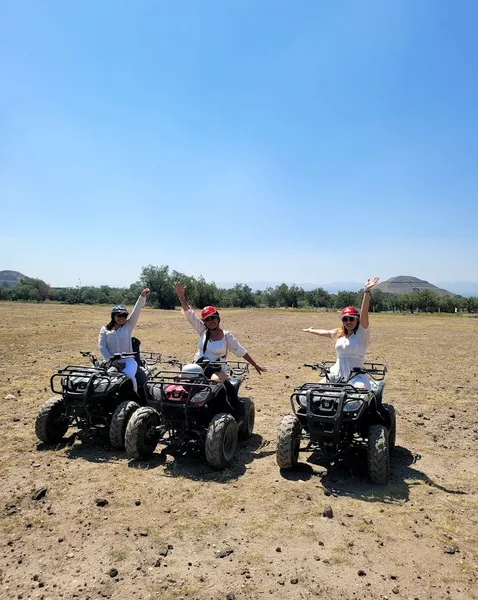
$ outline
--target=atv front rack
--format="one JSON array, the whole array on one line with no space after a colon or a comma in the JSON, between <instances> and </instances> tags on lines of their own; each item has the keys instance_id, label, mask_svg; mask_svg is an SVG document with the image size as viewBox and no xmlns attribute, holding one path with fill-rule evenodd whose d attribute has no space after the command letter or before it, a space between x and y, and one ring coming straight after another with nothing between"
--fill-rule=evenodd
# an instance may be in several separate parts
<instances>
[{"instance_id":1,"label":"atv front rack","mask_svg":"<svg viewBox=\"0 0 478 600\"><path fill-rule=\"evenodd\" d=\"M67 392L69 396L87 397L93 385L98 385L104 381L106 385L103 393L107 393L110 387L114 384L113 377L109 374L105 368L99 367L92 367L72 365L68 365L65 369L61 369L50 378L50 387L53 393L60 394ZM72 391L73 387L71 384L71 379L85 379L81 386L78 386L79 391ZM60 380L61 389L59 389L54 385ZM118 373L113 374L117 377L122 374Z\"/></svg>"},{"instance_id":2,"label":"atv front rack","mask_svg":"<svg viewBox=\"0 0 478 600\"><path fill-rule=\"evenodd\" d=\"M349 380L360 374L368 374L373 379L377 381L382 381L387 373L387 368L386 364L369 362L363 364L363 367L359 368L354 368L350 374ZM309 364L304 364L304 366L311 368L314 370L319 371L322 377L328 378L331 369L336 363L332 361L325 361L321 363ZM349 383L346 381L336 383L343 385ZM327 382L328 384L333 382Z\"/></svg>"}]
</instances>

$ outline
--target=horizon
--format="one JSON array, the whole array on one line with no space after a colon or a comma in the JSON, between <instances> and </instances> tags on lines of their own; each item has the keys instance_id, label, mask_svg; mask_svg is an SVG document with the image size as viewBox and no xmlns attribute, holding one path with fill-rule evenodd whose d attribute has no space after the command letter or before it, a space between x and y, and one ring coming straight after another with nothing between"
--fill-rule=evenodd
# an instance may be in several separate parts
<instances>
[{"instance_id":1,"label":"horizon","mask_svg":"<svg viewBox=\"0 0 478 600\"><path fill-rule=\"evenodd\" d=\"M357 292L363 288L363 283L355 282L342 282L338 281L323 283L280 281L262 281L209 281L209 283L214 283L219 289L231 289L237 284L241 284L248 285L254 291L264 291L269 287L273 288L285 284L288 286L296 286L307 291L319 288L323 288L333 295L339 291L350 291ZM386 280L380 280L381 284L397 277L405 277L416 278L423 282L428 283L436 287L453 293L459 296L470 297L478 297L478 281L464 281L430 282L423 279L408 275L397 275ZM52 289L59 289L71 287L90 287L90 285L81 283L81 279L76 285L70 286L60 286L54 285L45 280ZM114 285L107 283L91 286L94 287L99 287L103 285L113 288L126 288L133 283L137 282L139 277L135 281L131 281L127 286ZM0 273L7 271L19 273L25 277L31 277L36 278L36 276L28 275L12 269L0 269Z\"/></svg>"},{"instance_id":2,"label":"horizon","mask_svg":"<svg viewBox=\"0 0 478 600\"><path fill-rule=\"evenodd\" d=\"M20 272L32 274L59 287L106 284L121 288L137 280L144 265L162 265L210 281L259 281L264 279L292 281L362 282L378 274L383 282L399 273L416 272L427 282L469 282L478 253L478 220L476 216L478 145L478 41L475 32L478 4L472 0L388 3L375 0L293 6L284 0L225 4L217 0L200 7L191 0L172 5L85 0L82 4L24 1L4 5L0 27L0 73L4 84L0 102L0 193L3 225L0 256L10 256Z\"/></svg>"}]
</instances>

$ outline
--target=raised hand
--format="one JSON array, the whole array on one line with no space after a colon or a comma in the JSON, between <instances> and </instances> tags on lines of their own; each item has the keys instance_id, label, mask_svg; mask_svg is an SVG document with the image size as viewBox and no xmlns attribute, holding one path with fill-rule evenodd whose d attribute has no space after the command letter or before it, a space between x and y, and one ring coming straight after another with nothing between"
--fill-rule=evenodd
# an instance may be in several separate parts
<instances>
[{"instance_id":1,"label":"raised hand","mask_svg":"<svg viewBox=\"0 0 478 600\"><path fill-rule=\"evenodd\" d=\"M143 297L145 297L149 295L150 294L150 290L149 288L145 288L141 293L140 295Z\"/></svg>"},{"instance_id":2,"label":"raised hand","mask_svg":"<svg viewBox=\"0 0 478 600\"><path fill-rule=\"evenodd\" d=\"M379 277L375 277L372 279L368 279L364 286L364 291L369 291L378 284L380 280Z\"/></svg>"},{"instance_id":3,"label":"raised hand","mask_svg":"<svg viewBox=\"0 0 478 600\"><path fill-rule=\"evenodd\" d=\"M182 285L179 281L175 281L177 282L174 282L173 287L179 299L180 300L184 300L186 287Z\"/></svg>"}]
</instances>

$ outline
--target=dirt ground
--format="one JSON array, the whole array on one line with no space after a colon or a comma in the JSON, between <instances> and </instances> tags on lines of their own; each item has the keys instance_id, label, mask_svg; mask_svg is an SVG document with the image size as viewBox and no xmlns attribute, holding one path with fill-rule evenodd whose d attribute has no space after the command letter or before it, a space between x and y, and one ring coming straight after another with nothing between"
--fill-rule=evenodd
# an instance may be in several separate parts
<instances>
[{"instance_id":1,"label":"dirt ground","mask_svg":"<svg viewBox=\"0 0 478 600\"><path fill-rule=\"evenodd\" d=\"M52 449L37 442L33 426L38 407L51 396L48 378L67 363L85 363L78 351L96 348L98 328L108 320L108 307L68 306L0 303L0 435L1 516L0 595L1 599L88 599L235 600L266 598L391 599L478 599L478 464L477 460L478 320L464 316L371 315L372 339L367 359L388 363L385 400L395 405L398 416L398 434L390 484L384 488L368 483L362 454L349 456L328 467L305 452L296 473L281 472L275 462L276 429L281 416L289 412L289 398L294 386L316 378L302 363L334 358L333 342L300 332L308 326L331 328L339 322L336 314L279 310L223 310L223 326L233 332L259 363L269 369L262 377L251 372L241 391L256 402L256 434L240 446L230 469L217 473L198 457L165 455L159 446L152 460L138 462L110 448L102 432L83 433ZM194 353L198 339L180 312L144 309L137 332L144 350L160 351L188 362ZM42 500L32 500L32 494L41 487L48 488ZM327 505L333 509L333 519L322 516ZM107 506L96 506L98 497L108 501Z\"/></svg>"}]
</instances>

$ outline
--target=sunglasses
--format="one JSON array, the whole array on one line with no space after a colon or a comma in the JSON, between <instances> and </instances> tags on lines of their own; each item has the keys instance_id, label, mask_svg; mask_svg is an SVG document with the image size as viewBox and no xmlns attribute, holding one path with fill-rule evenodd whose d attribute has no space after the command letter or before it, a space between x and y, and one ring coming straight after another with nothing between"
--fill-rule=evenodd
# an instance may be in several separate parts
<instances>
[{"instance_id":1,"label":"sunglasses","mask_svg":"<svg viewBox=\"0 0 478 600\"><path fill-rule=\"evenodd\" d=\"M356 317L350 316L345 316L342 318L342 322L352 322L356 320Z\"/></svg>"},{"instance_id":2,"label":"sunglasses","mask_svg":"<svg viewBox=\"0 0 478 600\"><path fill-rule=\"evenodd\" d=\"M128 313L116 313L116 315L115 316L119 318L125 318L125 320L128 316Z\"/></svg>"},{"instance_id":3,"label":"sunglasses","mask_svg":"<svg viewBox=\"0 0 478 600\"><path fill-rule=\"evenodd\" d=\"M218 317L217 315L213 315L208 317L207 317L202 321L205 323L209 322L215 319L218 319Z\"/></svg>"}]
</instances>

